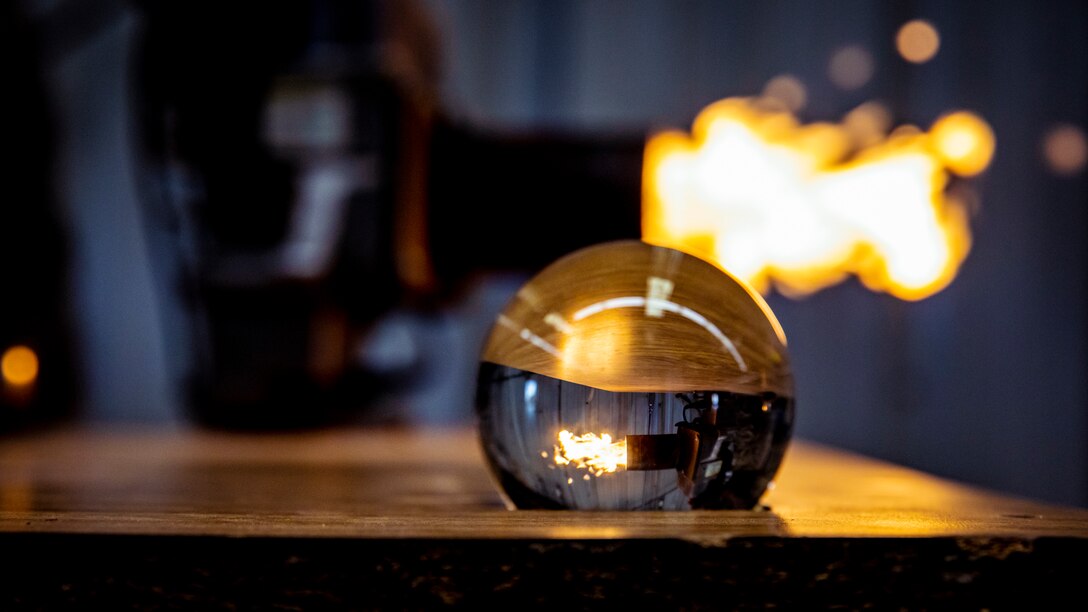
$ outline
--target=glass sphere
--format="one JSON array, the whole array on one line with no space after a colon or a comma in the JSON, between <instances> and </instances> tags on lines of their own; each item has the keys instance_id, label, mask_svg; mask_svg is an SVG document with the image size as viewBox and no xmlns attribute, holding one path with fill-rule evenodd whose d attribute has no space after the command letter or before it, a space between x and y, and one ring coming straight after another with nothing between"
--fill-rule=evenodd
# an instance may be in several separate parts
<instances>
[{"instance_id":1,"label":"glass sphere","mask_svg":"<svg viewBox=\"0 0 1088 612\"><path fill-rule=\"evenodd\" d=\"M791 435L793 418L793 383L783 330L762 298L741 282L707 262L682 252L637 241L620 241L589 247L557 260L525 284L498 317L482 352L477 391L477 410L481 443L490 468L511 507L613 510L718 508L749 509L757 503L779 466Z\"/></svg>"}]
</instances>

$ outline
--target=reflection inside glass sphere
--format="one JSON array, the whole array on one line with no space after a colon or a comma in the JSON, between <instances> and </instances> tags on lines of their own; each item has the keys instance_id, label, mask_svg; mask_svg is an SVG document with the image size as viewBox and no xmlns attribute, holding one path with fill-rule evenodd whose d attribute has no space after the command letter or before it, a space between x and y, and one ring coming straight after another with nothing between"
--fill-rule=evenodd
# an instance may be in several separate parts
<instances>
[{"instance_id":1,"label":"reflection inside glass sphere","mask_svg":"<svg viewBox=\"0 0 1088 612\"><path fill-rule=\"evenodd\" d=\"M483 350L477 393L477 407L483 452L512 508L641 509L748 508L755 506L781 462L793 427L793 384L782 330L761 297L711 264L681 252L633 240L589 247L558 260L524 285L499 317Z\"/></svg>"}]
</instances>

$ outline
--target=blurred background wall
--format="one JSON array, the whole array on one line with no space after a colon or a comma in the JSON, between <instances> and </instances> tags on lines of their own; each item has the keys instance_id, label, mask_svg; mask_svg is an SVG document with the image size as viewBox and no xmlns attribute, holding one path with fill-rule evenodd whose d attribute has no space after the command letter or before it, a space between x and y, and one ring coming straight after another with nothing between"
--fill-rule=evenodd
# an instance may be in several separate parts
<instances>
[{"instance_id":1,"label":"blurred background wall","mask_svg":"<svg viewBox=\"0 0 1088 612\"><path fill-rule=\"evenodd\" d=\"M433 26L437 104L452 121L491 133L552 133L611 142L637 138L664 127L687 129L698 110L721 97L758 95L775 76L790 75L804 87L799 116L806 121L836 120L865 101L878 100L891 110L895 122L927 126L948 110L968 108L987 119L997 136L996 154L988 171L970 182L977 195L971 222L974 244L955 281L939 294L908 303L848 281L803 299L768 298L788 334L798 385L798 435L1019 495L1088 507L1088 305L1085 292L1088 252L1083 140L1086 121L1088 13L1081 2L784 2L589 2L430 0L417 8ZM186 384L202 356L192 339L203 333L186 300L177 228L147 204L146 132L142 71L151 10L137 2L15 2L34 39L19 61L36 59L50 114L56 217L68 240L68 312L76 393L70 418L99 422L187 423L194 421ZM347 421L440 424L471 423L476 354L496 312L536 264L482 267L426 299L394 299L361 330L350 351L368 372L365 395ZM929 21L941 35L939 51L920 65L903 60L895 48L895 35L904 22L919 18ZM842 84L828 74L832 58L845 47L861 48L871 61L869 77ZM1064 126L1066 154L1047 152L1055 129ZM223 22L263 24L258 9ZM506 181L510 210L518 209L524 195ZM537 201L526 218L550 214ZM213 21L218 10L210 4L199 7Z\"/></svg>"}]
</instances>

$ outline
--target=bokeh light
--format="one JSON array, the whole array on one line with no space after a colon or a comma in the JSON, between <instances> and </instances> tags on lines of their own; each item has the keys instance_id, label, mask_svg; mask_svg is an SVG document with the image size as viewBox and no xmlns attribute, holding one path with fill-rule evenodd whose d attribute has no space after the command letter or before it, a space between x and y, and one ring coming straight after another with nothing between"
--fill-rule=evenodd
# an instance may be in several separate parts
<instances>
[{"instance_id":1,"label":"bokeh light","mask_svg":"<svg viewBox=\"0 0 1088 612\"><path fill-rule=\"evenodd\" d=\"M807 100L807 91L802 82L793 75L785 74L774 77L768 81L763 90L763 95L779 102L788 110L795 113L802 109L805 105Z\"/></svg>"},{"instance_id":2,"label":"bokeh light","mask_svg":"<svg viewBox=\"0 0 1088 612\"><path fill-rule=\"evenodd\" d=\"M1064 176L1070 176L1081 172L1088 161L1088 141L1083 130L1076 126L1068 124L1060 124L1048 130L1043 139L1043 155L1049 169L1056 174Z\"/></svg>"},{"instance_id":3,"label":"bokeh light","mask_svg":"<svg viewBox=\"0 0 1088 612\"><path fill-rule=\"evenodd\" d=\"M972 176L979 173L987 167L993 155L995 146L995 138L992 130L988 124L975 114L965 111L959 111L942 116L932 127L930 133L934 148L946 166L953 172L962 176Z\"/></svg>"},{"instance_id":4,"label":"bokeh light","mask_svg":"<svg viewBox=\"0 0 1088 612\"><path fill-rule=\"evenodd\" d=\"M904 24L900 29L896 37L896 47L901 56L908 61L915 63L923 63L932 59L938 51L940 46L940 37L935 27L927 21L921 20L913 20Z\"/></svg>"},{"instance_id":5,"label":"bokeh light","mask_svg":"<svg viewBox=\"0 0 1088 612\"><path fill-rule=\"evenodd\" d=\"M17 345L7 349L0 360L0 373L6 383L16 386L24 386L34 382L38 375L39 367L38 357L34 351L27 346Z\"/></svg>"},{"instance_id":6,"label":"bokeh light","mask_svg":"<svg viewBox=\"0 0 1088 612\"><path fill-rule=\"evenodd\" d=\"M872 146L885 139L893 123L893 118L889 109L879 102L869 101L852 110L844 117L843 126L853 140L856 147L861 148Z\"/></svg>"},{"instance_id":7,"label":"bokeh light","mask_svg":"<svg viewBox=\"0 0 1088 612\"><path fill-rule=\"evenodd\" d=\"M860 88L867 84L873 76L875 64L872 54L860 46L852 45L841 48L832 55L828 68L828 74L831 81L840 88L848 91Z\"/></svg>"}]
</instances>

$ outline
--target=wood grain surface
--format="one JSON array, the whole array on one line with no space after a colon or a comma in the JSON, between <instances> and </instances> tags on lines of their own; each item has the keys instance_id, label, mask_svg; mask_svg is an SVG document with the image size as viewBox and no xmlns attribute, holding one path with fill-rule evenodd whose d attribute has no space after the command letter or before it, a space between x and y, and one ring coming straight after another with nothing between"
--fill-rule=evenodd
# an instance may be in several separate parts
<instances>
[{"instance_id":1,"label":"wood grain surface","mask_svg":"<svg viewBox=\"0 0 1088 612\"><path fill-rule=\"evenodd\" d=\"M247 435L191 430L78 429L0 440L0 532L384 538L467 538L570 539L671 538L715 544L738 536L811 537L1088 537L1088 510L1058 507L983 491L882 462L801 441L791 445L775 486L763 499L768 511L645 512L507 511L484 467L475 432L467 429L431 431L343 429L293 434Z\"/></svg>"},{"instance_id":2,"label":"wood grain surface","mask_svg":"<svg viewBox=\"0 0 1088 612\"><path fill-rule=\"evenodd\" d=\"M803 442L792 445L775 489L764 499L770 509L753 511L638 512L507 511L483 466L474 431L334 430L286 435L243 435L191 430L81 430L56 431L0 440L0 610L418 610L445 607L465 609L890 609L1083 609L1086 600L1082 585L1088 551L1088 510L1050 506L977 490L906 469Z\"/></svg>"}]
</instances>

